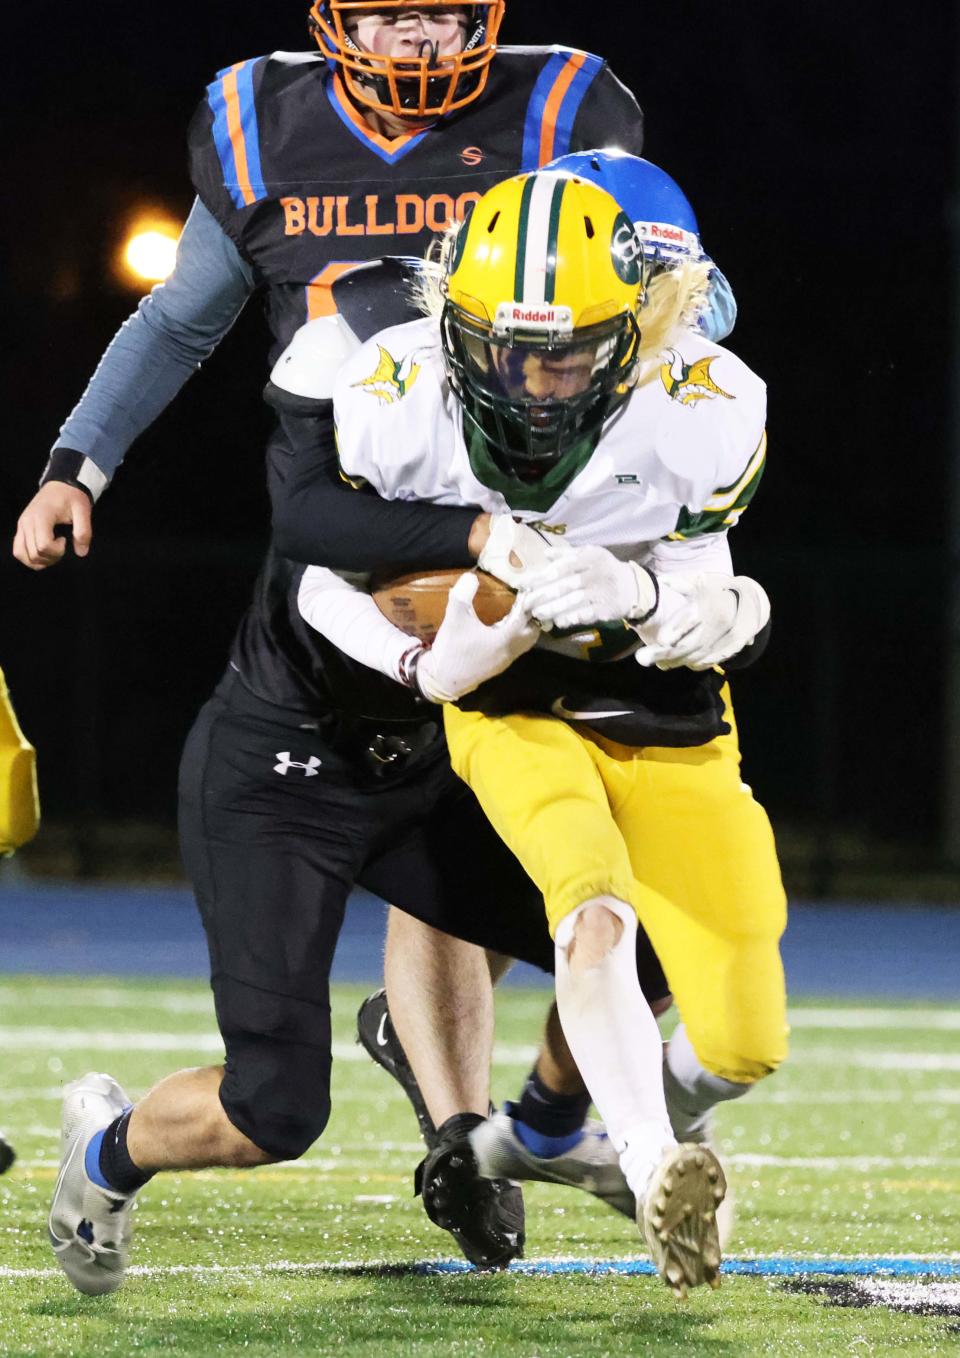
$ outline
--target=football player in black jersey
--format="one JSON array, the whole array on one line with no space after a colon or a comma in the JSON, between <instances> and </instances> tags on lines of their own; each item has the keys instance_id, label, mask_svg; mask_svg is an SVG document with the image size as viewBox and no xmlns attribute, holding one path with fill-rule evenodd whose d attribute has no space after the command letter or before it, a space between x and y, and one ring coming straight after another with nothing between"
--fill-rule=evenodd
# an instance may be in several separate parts
<instances>
[{"instance_id":1,"label":"football player in black jersey","mask_svg":"<svg viewBox=\"0 0 960 1358\"><path fill-rule=\"evenodd\" d=\"M402 1009L416 1021L403 1041L423 1044L417 1066L439 1082L430 1095L441 1142L462 1146L465 1129L486 1111L490 1029L489 982L483 953L437 932L453 895L512 904L501 913L456 911L482 920L472 942L536 961L550 950L545 933L533 939L518 921L542 917L530 889L450 772L435 725L391 683L378 685L307 636L294 603L299 568L273 550L238 633L226 677L192 731L184 759L181 796L183 847L210 943L217 1016L227 1050L226 1066L171 1075L132 1110L114 1081L87 1076L68 1089L65 1111L69 1145L49 1224L54 1247L74 1285L87 1292L112 1291L121 1283L129 1251L129 1210L136 1190L158 1169L257 1164L298 1155L322 1132L329 1112L329 966L349 887L357 880L405 907L391 925L391 946L405 980ZM198 197L181 241L177 269L139 308L110 347L49 460L41 489L20 519L14 553L34 570L57 562L65 549L55 527L70 524L79 555L90 550L92 509L133 439L157 416L226 332L252 291L263 290L277 355L304 321L334 311L334 283L352 265L392 254L417 255L495 181L568 151L611 140L639 152L643 121L635 101L598 57L565 48L496 48L502 0L463 6L383 0L319 0L312 10L320 50L239 61L212 82L190 129L191 171ZM381 502L348 494L321 477L301 503L309 524L297 558L360 571L387 560L407 566L470 564L476 555L473 511ZM435 1200L433 1213L477 1263L503 1263L523 1248L520 1191L469 1176L457 1203ZM275 506L289 494L301 416L282 410L268 450L268 475ZM476 1022L445 1022L451 995L460 1009L474 1005Z\"/></svg>"}]
</instances>

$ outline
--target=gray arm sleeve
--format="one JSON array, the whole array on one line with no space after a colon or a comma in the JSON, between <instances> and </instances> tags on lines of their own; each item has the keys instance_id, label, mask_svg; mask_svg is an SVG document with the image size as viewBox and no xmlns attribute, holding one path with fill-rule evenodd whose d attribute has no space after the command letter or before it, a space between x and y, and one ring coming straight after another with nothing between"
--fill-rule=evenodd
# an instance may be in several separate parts
<instances>
[{"instance_id":1,"label":"gray arm sleeve","mask_svg":"<svg viewBox=\"0 0 960 1358\"><path fill-rule=\"evenodd\" d=\"M133 440L153 422L229 330L255 286L253 271L201 201L196 200L180 239L175 270L164 283L154 288L120 329L105 352L82 397L62 428L57 447L75 450L90 459L109 481Z\"/></svg>"}]
</instances>

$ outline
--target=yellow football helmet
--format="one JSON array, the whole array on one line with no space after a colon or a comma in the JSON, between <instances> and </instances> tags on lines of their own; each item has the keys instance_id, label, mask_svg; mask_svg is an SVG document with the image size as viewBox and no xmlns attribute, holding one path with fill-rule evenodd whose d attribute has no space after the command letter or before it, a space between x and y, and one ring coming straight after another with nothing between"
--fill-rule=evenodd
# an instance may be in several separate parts
<instances>
[{"instance_id":1,"label":"yellow football helmet","mask_svg":"<svg viewBox=\"0 0 960 1358\"><path fill-rule=\"evenodd\" d=\"M541 478L573 448L582 457L584 438L598 439L604 423L628 397L637 367L640 334L637 316L644 297L643 250L630 220L610 195L592 183L571 175L540 172L507 179L485 194L448 244L444 264L446 298L441 321L442 341L449 381L463 408L468 427L479 432L501 468L527 481Z\"/></svg>"},{"instance_id":2,"label":"yellow football helmet","mask_svg":"<svg viewBox=\"0 0 960 1358\"><path fill-rule=\"evenodd\" d=\"M355 0L314 0L310 13L310 28L325 58L339 69L352 100L377 112L412 118L438 117L460 109L480 96L486 84L505 7L505 0L482 0L460 7L467 12L462 51L440 55L433 44L424 44L427 49L421 56L399 58L366 52L350 36L351 21L366 14L388 14L406 9L452 9L451 0Z\"/></svg>"}]
</instances>

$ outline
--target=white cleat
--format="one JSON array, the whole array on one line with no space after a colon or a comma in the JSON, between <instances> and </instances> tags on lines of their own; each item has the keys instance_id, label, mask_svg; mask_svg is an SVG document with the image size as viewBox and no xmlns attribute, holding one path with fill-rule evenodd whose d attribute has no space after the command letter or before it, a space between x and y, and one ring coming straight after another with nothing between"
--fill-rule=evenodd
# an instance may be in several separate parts
<instances>
[{"instance_id":1,"label":"white cleat","mask_svg":"<svg viewBox=\"0 0 960 1358\"><path fill-rule=\"evenodd\" d=\"M713 1109L694 1120L671 1108L669 1097L666 1102L677 1141L707 1147L724 1167L716 1145ZM725 1195L717 1210L717 1222L719 1241L722 1252L726 1253L736 1223L736 1201L734 1191L728 1182Z\"/></svg>"},{"instance_id":2,"label":"white cleat","mask_svg":"<svg viewBox=\"0 0 960 1358\"><path fill-rule=\"evenodd\" d=\"M642 1207L638 1207L637 1218L657 1271L678 1298L685 1298L689 1289L705 1283L716 1289L720 1285L721 1248L718 1235L717 1212L726 1192L725 1176L717 1158L707 1147L686 1143L670 1149L652 1175Z\"/></svg>"},{"instance_id":3,"label":"white cleat","mask_svg":"<svg viewBox=\"0 0 960 1358\"><path fill-rule=\"evenodd\" d=\"M505 1109L496 1112L471 1132L470 1140L481 1174L489 1178L505 1178L522 1181L533 1180L570 1186L588 1192L629 1217L635 1217L636 1202L623 1174L618 1156L601 1123L587 1121L581 1141L567 1153L554 1157L536 1156L516 1136L513 1119Z\"/></svg>"},{"instance_id":4,"label":"white cleat","mask_svg":"<svg viewBox=\"0 0 960 1358\"><path fill-rule=\"evenodd\" d=\"M85 1152L91 1137L118 1117L131 1103L119 1085L106 1074L89 1073L68 1085L64 1092L61 1138L61 1166L51 1205L48 1223L49 1238L58 1262L76 1288L89 1296L112 1293L122 1285L129 1257L134 1195L125 1196L103 1189L91 1181L85 1169Z\"/></svg>"}]
</instances>

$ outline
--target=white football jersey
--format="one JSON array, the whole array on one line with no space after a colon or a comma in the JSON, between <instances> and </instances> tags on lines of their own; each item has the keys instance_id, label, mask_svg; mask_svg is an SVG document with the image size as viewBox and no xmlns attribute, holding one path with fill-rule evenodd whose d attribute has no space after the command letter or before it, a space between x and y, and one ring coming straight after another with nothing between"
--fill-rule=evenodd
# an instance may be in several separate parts
<instances>
[{"instance_id":1,"label":"white football jersey","mask_svg":"<svg viewBox=\"0 0 960 1358\"><path fill-rule=\"evenodd\" d=\"M622 558L645 559L653 554L662 570L676 543L678 561L696 554L708 570L730 569L724 538L750 500L762 472L765 456L765 385L738 357L688 330L645 371L645 379L606 426L591 456L558 488L545 494L542 486L523 486L472 460L463 432L463 412L445 377L437 320L427 318L382 331L347 359L337 375L334 394L341 471L348 481L368 484L384 498L473 506L495 513L507 512L576 544L603 545ZM710 557L709 566L693 545Z\"/></svg>"}]
</instances>

